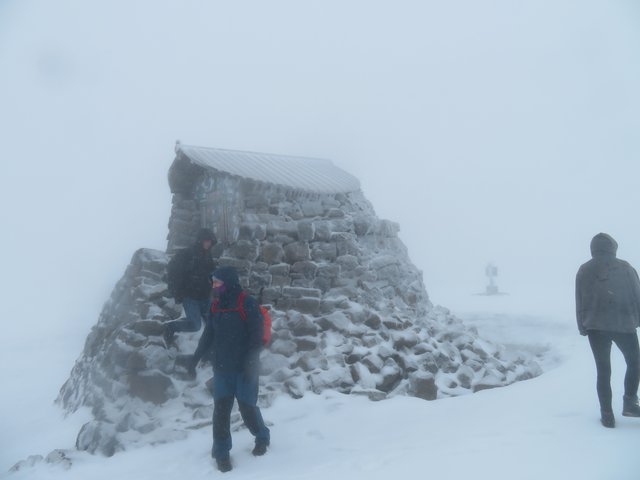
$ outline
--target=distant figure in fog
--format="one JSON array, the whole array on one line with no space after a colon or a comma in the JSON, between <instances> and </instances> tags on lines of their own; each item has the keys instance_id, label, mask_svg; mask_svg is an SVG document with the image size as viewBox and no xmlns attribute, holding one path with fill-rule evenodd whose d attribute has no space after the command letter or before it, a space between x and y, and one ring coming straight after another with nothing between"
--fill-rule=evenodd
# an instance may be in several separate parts
<instances>
[{"instance_id":1,"label":"distant figure in fog","mask_svg":"<svg viewBox=\"0 0 640 480\"><path fill-rule=\"evenodd\" d=\"M615 419L612 407L612 392L610 384L611 370L610 356L612 343L615 343L622 353L626 362L622 416L640 417L637 393L640 380L640 351L636 329L640 324L640 282L636 270L627 262L616 258L618 244L609 234L599 233L592 240L590 245L592 258L580 267L576 277L576 309L577 323L580 334L588 337L595 361L597 372L597 392L600 405L602 425L609 428L615 427Z\"/></svg>"}]
</instances>

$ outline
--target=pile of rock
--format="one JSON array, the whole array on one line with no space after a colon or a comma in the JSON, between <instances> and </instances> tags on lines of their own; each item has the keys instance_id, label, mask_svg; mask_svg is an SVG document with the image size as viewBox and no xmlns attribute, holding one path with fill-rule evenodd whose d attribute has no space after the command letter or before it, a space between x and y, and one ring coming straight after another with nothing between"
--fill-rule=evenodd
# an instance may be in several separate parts
<instances>
[{"instance_id":1,"label":"pile of rock","mask_svg":"<svg viewBox=\"0 0 640 480\"><path fill-rule=\"evenodd\" d=\"M478 337L477 333L444 309L431 306L419 271L413 266L399 237L397 223L378 219L361 192L311 197L285 195L279 191L239 184L238 188L245 192L245 208L237 219L237 239L215 253L220 265L233 265L239 270L243 285L255 295L262 293L262 301L272 306L273 338L262 357L262 402L267 405L276 395L287 394L296 397L329 389L351 394L362 394L376 400L399 394L411 395L430 400L504 385L540 374L538 363L525 353L515 355ZM194 351L199 334L181 334L176 347L169 348L162 339L163 323L181 316L181 307L169 297L164 277L169 256L163 252L143 249L136 252L124 276L116 286L67 381L60 391L59 402L70 412L84 405L91 407L94 418L78 435L77 448L110 455L130 444L162 442L184 437L189 430L211 423L211 399L203 384L210 375L209 367L200 367L197 380L189 380L179 360Z\"/></svg>"}]
</instances>

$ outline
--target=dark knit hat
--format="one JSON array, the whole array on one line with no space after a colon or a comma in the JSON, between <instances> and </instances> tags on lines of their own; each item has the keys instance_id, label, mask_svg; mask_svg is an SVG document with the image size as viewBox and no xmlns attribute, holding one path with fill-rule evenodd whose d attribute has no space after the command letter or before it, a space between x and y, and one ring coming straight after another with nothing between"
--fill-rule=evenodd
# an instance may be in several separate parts
<instances>
[{"instance_id":1,"label":"dark knit hat","mask_svg":"<svg viewBox=\"0 0 640 480\"><path fill-rule=\"evenodd\" d=\"M225 266L217 269L211 274L210 279L212 280L216 279L221 281L230 288L236 286L240 287L240 282L237 270L231 266Z\"/></svg>"}]
</instances>

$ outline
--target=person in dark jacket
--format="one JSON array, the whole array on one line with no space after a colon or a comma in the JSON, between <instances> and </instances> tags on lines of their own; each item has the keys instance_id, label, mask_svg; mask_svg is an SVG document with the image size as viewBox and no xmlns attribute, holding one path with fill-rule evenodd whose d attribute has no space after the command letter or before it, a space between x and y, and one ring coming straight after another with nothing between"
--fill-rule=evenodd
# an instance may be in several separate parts
<instances>
[{"instance_id":1,"label":"person in dark jacket","mask_svg":"<svg viewBox=\"0 0 640 480\"><path fill-rule=\"evenodd\" d=\"M168 288L177 303L182 303L186 318L165 323L164 340L169 344L173 343L175 332L194 332L199 331L204 320L208 316L210 305L211 289L209 275L215 268L215 263L211 255L211 247L216 244L216 237L210 229L204 228L198 232L194 245L177 252L168 264Z\"/></svg>"},{"instance_id":2,"label":"person in dark jacket","mask_svg":"<svg viewBox=\"0 0 640 480\"><path fill-rule=\"evenodd\" d=\"M199 361L206 355L212 363L214 374L212 390L214 401L213 424L213 443L212 454L220 471L229 471L232 467L229 454L232 444L230 429L230 415L235 399L237 399L240 412L246 426L255 437L255 446L252 453L257 456L264 455L270 442L270 433L263 420L260 410L257 405L259 382L259 358L263 345L263 318L257 301L249 295L244 297L243 308L245 317L240 313L239 298L242 291L237 271L232 267L221 267L215 271L211 277L211 286L217 299L212 307L197 348L189 364L189 371L193 377Z\"/></svg>"},{"instance_id":3,"label":"person in dark jacket","mask_svg":"<svg viewBox=\"0 0 640 480\"><path fill-rule=\"evenodd\" d=\"M601 422L605 427L612 428L616 426L612 406L612 392L610 384L611 370L610 354L612 343L616 344L623 354L627 367L624 381L623 416L640 417L640 408L637 395L640 378L640 352L636 330L640 323L640 282L636 270L628 263L616 257L618 244L609 234L599 233L591 240L591 249L592 259L581 266L576 277L576 311L577 323L580 334L588 337L595 361L597 372L597 391L601 412Z\"/></svg>"}]
</instances>

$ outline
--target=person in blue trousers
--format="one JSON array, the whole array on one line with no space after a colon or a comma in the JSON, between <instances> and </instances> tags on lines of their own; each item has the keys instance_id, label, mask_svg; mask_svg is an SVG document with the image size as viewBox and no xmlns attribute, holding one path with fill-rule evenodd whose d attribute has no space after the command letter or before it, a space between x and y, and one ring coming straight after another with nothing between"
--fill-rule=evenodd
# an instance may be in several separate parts
<instances>
[{"instance_id":1,"label":"person in blue trousers","mask_svg":"<svg viewBox=\"0 0 640 480\"><path fill-rule=\"evenodd\" d=\"M212 248L216 243L216 237L210 229L204 228L197 233L195 242L191 247L183 249L177 252L168 264L167 273L168 290L175 299L176 303L182 303L185 314L185 318L165 323L164 337L167 345L173 344L175 332L198 332L209 313L210 305L211 289L209 275L215 268L216 264L211 255Z\"/></svg>"},{"instance_id":2,"label":"person in blue trousers","mask_svg":"<svg viewBox=\"0 0 640 480\"><path fill-rule=\"evenodd\" d=\"M189 363L188 370L194 377L197 364L206 355L212 363L214 375L212 389L214 399L212 456L216 461L218 469L223 472L231 470L230 451L232 447L232 440L230 430L230 417L233 405L236 399L244 423L255 438L255 446L252 452L257 457L265 454L270 443L270 433L265 424L257 404L259 387L260 353L263 347L263 318L256 299L243 293L237 271L232 267L221 267L214 271L211 277L211 285L215 299L198 345ZM243 304L239 306L239 299Z\"/></svg>"}]
</instances>

